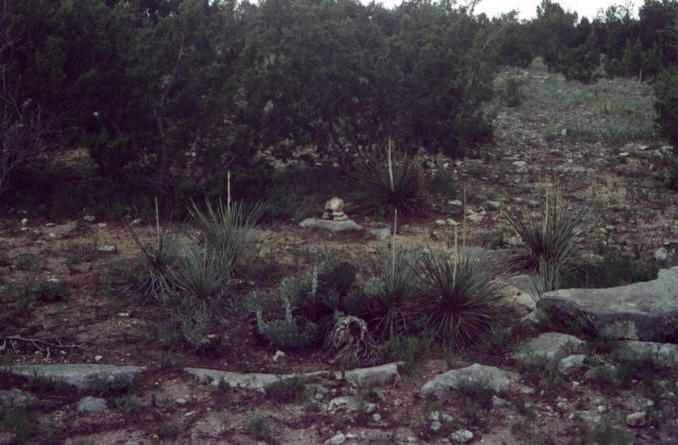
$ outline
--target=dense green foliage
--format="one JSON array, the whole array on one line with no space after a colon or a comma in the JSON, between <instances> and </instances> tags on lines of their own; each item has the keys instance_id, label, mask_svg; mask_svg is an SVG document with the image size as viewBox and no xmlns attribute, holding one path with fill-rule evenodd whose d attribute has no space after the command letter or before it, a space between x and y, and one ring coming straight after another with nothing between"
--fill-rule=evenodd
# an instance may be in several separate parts
<instances>
[{"instance_id":1,"label":"dense green foliage","mask_svg":"<svg viewBox=\"0 0 678 445\"><path fill-rule=\"evenodd\" d=\"M56 141L87 146L103 180L124 188L136 183L152 194L165 197L183 193L189 197L214 188L226 169L247 170L272 156L283 160L305 147L347 168L357 156L373 150L391 136L398 146L413 150L421 147L454 155L491 137L491 128L481 106L492 96L491 84L494 68L489 22L445 3L411 2L391 10L375 5L364 6L356 1L267 0L256 4L232 1L179 0L168 2L10 0L4 3L1 14L3 97L11 97L1 124L10 129L30 119L46 131L30 133L41 137L40 142Z\"/></svg>"}]
</instances>

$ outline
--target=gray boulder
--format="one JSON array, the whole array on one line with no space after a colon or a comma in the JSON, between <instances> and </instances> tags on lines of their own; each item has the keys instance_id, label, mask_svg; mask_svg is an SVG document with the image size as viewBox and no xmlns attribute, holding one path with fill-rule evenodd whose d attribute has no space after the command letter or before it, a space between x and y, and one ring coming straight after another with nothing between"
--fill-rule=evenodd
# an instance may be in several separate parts
<instances>
[{"instance_id":1,"label":"gray boulder","mask_svg":"<svg viewBox=\"0 0 678 445\"><path fill-rule=\"evenodd\" d=\"M604 289L565 289L546 293L537 305L539 311L546 316L554 329L568 330L571 326L578 326L587 330L610 338L662 342L678 336L678 266L670 269L660 270L657 279L651 281Z\"/></svg>"},{"instance_id":2,"label":"gray boulder","mask_svg":"<svg viewBox=\"0 0 678 445\"><path fill-rule=\"evenodd\" d=\"M513 373L508 372L495 367L478 364L474 364L464 368L451 370L438 376L424 384L420 391L420 395L425 398L433 396L440 400L446 400L449 396L452 389L457 389L472 386L480 386L498 392L505 391L516 377Z\"/></svg>"},{"instance_id":3,"label":"gray boulder","mask_svg":"<svg viewBox=\"0 0 678 445\"><path fill-rule=\"evenodd\" d=\"M551 364L556 364L562 359L570 355L580 353L585 346L585 342L573 336L561 333L549 332L540 335L522 346L513 357L516 362L524 366L545 366Z\"/></svg>"}]
</instances>

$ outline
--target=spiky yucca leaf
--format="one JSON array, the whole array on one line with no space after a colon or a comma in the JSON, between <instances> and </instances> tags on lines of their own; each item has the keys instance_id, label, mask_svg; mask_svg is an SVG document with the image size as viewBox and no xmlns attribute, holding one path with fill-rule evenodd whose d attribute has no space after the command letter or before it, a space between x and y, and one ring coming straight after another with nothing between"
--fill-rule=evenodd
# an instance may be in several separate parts
<instances>
[{"instance_id":1,"label":"spiky yucca leaf","mask_svg":"<svg viewBox=\"0 0 678 445\"><path fill-rule=\"evenodd\" d=\"M506 312L506 307L500 303L502 286L496 279L497 268L487 254L481 253L464 252L450 255L442 250L426 251L421 257L420 278L426 289L413 309L413 314L423 318L438 340L448 345L463 345L485 342L493 325L501 321Z\"/></svg>"}]
</instances>

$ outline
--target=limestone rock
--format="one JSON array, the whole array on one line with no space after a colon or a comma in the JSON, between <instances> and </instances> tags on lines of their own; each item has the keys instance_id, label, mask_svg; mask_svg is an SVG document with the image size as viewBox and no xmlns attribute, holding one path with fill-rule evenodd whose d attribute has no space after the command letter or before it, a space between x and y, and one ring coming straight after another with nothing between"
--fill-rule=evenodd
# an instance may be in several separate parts
<instances>
[{"instance_id":1,"label":"limestone rock","mask_svg":"<svg viewBox=\"0 0 678 445\"><path fill-rule=\"evenodd\" d=\"M307 218L300 223L300 226L304 228L318 228L334 232L351 231L362 231L363 227L352 220L337 221L314 218Z\"/></svg>"},{"instance_id":2,"label":"limestone rock","mask_svg":"<svg viewBox=\"0 0 678 445\"><path fill-rule=\"evenodd\" d=\"M636 412L626 416L626 424L630 427L640 427L645 426L647 422L646 414L643 410L642 412Z\"/></svg>"},{"instance_id":3,"label":"limestone rock","mask_svg":"<svg viewBox=\"0 0 678 445\"><path fill-rule=\"evenodd\" d=\"M668 257L668 252L666 248L664 247L660 247L654 252L653 256L656 261L661 263L666 262L666 261Z\"/></svg>"},{"instance_id":4,"label":"limestone rock","mask_svg":"<svg viewBox=\"0 0 678 445\"><path fill-rule=\"evenodd\" d=\"M346 440L346 436L343 433L339 432L332 437L328 439L323 443L326 445L339 445L343 444Z\"/></svg>"},{"instance_id":5,"label":"limestone rock","mask_svg":"<svg viewBox=\"0 0 678 445\"><path fill-rule=\"evenodd\" d=\"M398 363L389 363L383 365L365 368L360 368L347 371L344 374L345 378L359 386L380 386L392 383L398 376ZM337 375L341 376L340 371Z\"/></svg>"},{"instance_id":6,"label":"limestone rock","mask_svg":"<svg viewBox=\"0 0 678 445\"><path fill-rule=\"evenodd\" d=\"M466 386L470 386L479 385L497 392L501 392L507 389L510 383L515 377L513 374L495 367L478 364L474 364L464 368L451 370L438 376L424 384L420 391L420 395L423 397L433 396L443 401L448 398L452 389L457 389Z\"/></svg>"},{"instance_id":7,"label":"limestone rock","mask_svg":"<svg viewBox=\"0 0 678 445\"><path fill-rule=\"evenodd\" d=\"M662 368L667 368L678 369L678 345L667 343L646 342L636 341L619 341L616 350L618 354L621 358L633 360L648 360L656 366Z\"/></svg>"},{"instance_id":8,"label":"limestone rock","mask_svg":"<svg viewBox=\"0 0 678 445\"><path fill-rule=\"evenodd\" d=\"M77 411L81 413L92 412L101 412L107 409L107 404L106 399L89 396L80 400L77 405Z\"/></svg>"},{"instance_id":9,"label":"limestone rock","mask_svg":"<svg viewBox=\"0 0 678 445\"><path fill-rule=\"evenodd\" d=\"M565 289L546 293L538 303L538 309L548 317L553 328L566 329L570 326L577 324L600 335L618 339L636 340L662 342L678 336L678 267L659 271L658 279L605 289Z\"/></svg>"},{"instance_id":10,"label":"limestone rock","mask_svg":"<svg viewBox=\"0 0 678 445\"><path fill-rule=\"evenodd\" d=\"M210 369L198 368L185 368L183 371L196 377L203 382L211 382L211 386L218 386L222 383L233 388L241 388L259 390L263 390L265 387L274 383L300 377L309 380L326 375L327 371L320 371L302 374L275 374L253 373L242 373Z\"/></svg>"},{"instance_id":11,"label":"limestone rock","mask_svg":"<svg viewBox=\"0 0 678 445\"><path fill-rule=\"evenodd\" d=\"M472 440L474 436L472 432L467 430L458 430L451 434L450 438L453 442L460 443L464 443L468 442Z\"/></svg>"},{"instance_id":12,"label":"limestone rock","mask_svg":"<svg viewBox=\"0 0 678 445\"><path fill-rule=\"evenodd\" d=\"M100 389L101 385L115 381L126 380L130 382L134 380L145 368L136 366L120 366L100 364L53 364L51 365L21 365L15 366L10 369L11 373L28 377L32 377L37 376L57 380L77 387L81 389Z\"/></svg>"},{"instance_id":13,"label":"limestone rock","mask_svg":"<svg viewBox=\"0 0 678 445\"><path fill-rule=\"evenodd\" d=\"M560 374L568 376L575 373L579 371L585 367L584 359L587 357L583 354L574 354L566 357L560 360L558 364L558 370Z\"/></svg>"},{"instance_id":14,"label":"limestone rock","mask_svg":"<svg viewBox=\"0 0 678 445\"><path fill-rule=\"evenodd\" d=\"M586 343L574 336L552 332L541 334L541 335L525 344L513 357L519 363L526 366L542 365L544 366L550 363L557 363L562 359L569 355L581 352Z\"/></svg>"}]
</instances>

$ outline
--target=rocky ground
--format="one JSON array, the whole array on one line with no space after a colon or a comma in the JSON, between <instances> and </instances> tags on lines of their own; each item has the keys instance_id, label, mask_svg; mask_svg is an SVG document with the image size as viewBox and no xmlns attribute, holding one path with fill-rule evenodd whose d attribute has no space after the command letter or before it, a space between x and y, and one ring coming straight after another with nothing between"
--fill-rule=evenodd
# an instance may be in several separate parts
<instances>
[{"instance_id":1,"label":"rocky ground","mask_svg":"<svg viewBox=\"0 0 678 445\"><path fill-rule=\"evenodd\" d=\"M648 86L620 80L582 87L534 67L528 71L509 73L526 79L524 104L512 108L496 103L496 140L477 157L458 160L430 159L432 186L455 185L437 196L431 218L403 220L398 233L397 243L436 246L451 242L455 231L467 224L469 246L492 244L498 255L520 248L502 213L507 207L538 211L547 190L558 189L567 202L590 207L589 231L577 239L579 253L595 255L605 247L666 268L655 281L608 291L558 291L541 301L549 323L530 314L535 306L527 270L504 275L507 298L517 314L512 322L494 335L489 345L466 350L432 350L413 360L369 370L350 372L330 363L325 350L279 353L255 338L250 322L236 319L218 333L218 346L208 355L167 347L156 307L124 296L114 280L141 256L128 228L131 223L140 237L153 237L153 220L110 220L96 214L56 220L34 217L29 209L7 208L0 225L1 351L4 371L0 378L0 443L138 444L147 443L328 443L643 444L678 443L678 319L678 270L669 268L676 263L677 196L664 185L671 166L671 150L635 122L652 116ZM242 292L275 287L284 276L307 272L318 248L334 248L356 265L375 254L391 221L351 215L365 230L341 232L299 227L299 221L270 224L257 228L256 260L241 282ZM14 282L47 283L38 300L25 299L10 291ZM464 214L463 189L468 203Z\"/></svg>"}]
</instances>

